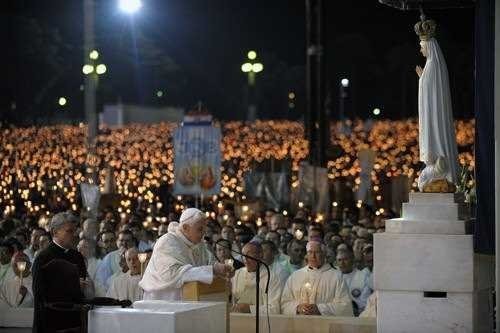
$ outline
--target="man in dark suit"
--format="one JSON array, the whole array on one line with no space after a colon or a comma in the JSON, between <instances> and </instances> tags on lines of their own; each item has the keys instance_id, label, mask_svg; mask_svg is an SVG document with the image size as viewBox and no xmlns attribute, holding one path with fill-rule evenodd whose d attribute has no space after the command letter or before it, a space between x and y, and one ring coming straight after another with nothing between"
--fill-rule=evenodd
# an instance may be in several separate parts
<instances>
[{"instance_id":1,"label":"man in dark suit","mask_svg":"<svg viewBox=\"0 0 500 333\"><path fill-rule=\"evenodd\" d=\"M78 221L70 212L63 212L55 215L52 219L50 225L50 231L53 240L50 245L39 253L34 262L32 270L33 277L34 313L33 332L40 333L63 331L68 329L81 327L82 324L79 311L71 310L64 313L58 312L57 306L63 303L70 304L78 304L82 302L84 297L83 291L88 285L86 280L87 272L83 256L75 250L77 237L76 233Z\"/></svg>"}]
</instances>

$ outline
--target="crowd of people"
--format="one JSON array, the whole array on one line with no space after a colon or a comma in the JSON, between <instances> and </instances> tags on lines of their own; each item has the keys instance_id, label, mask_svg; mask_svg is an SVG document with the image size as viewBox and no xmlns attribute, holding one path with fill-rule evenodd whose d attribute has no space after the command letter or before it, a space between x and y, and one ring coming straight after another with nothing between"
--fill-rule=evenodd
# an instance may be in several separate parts
<instances>
[{"instance_id":1,"label":"crowd of people","mask_svg":"<svg viewBox=\"0 0 500 333\"><path fill-rule=\"evenodd\" d=\"M115 180L114 190L128 200L134 201L141 200L154 204L162 200L162 187L174 184L174 152L172 137L177 124L171 122L152 125L129 125L116 129L100 129L96 153L89 154L86 145L86 127L65 125L48 127L10 128L0 129L0 212L7 216L28 216L31 220L43 214L72 209L77 212L81 207L81 196L78 184L88 180L87 166L93 166L98 170L101 190L105 190L106 178ZM418 159L418 122L412 119L397 121L360 121L332 124L331 143L338 148L328 163L328 177L330 181L341 180L351 183L355 191L361 182L359 152L368 148L376 154L371 175L376 206L384 207L383 187L391 178L403 175L409 177L411 183L417 176L421 165ZM245 197L244 176L259 163L272 159L279 160L289 160L291 164L291 188L297 188L299 163L307 158L308 148L301 123L282 120L278 121L257 121L253 123L231 122L216 124L222 130L221 151L221 198L235 200ZM456 121L456 130L460 164L472 170L475 165L472 150L474 139L474 120ZM127 212L127 205L122 206L123 211Z\"/></svg>"},{"instance_id":2,"label":"crowd of people","mask_svg":"<svg viewBox=\"0 0 500 333\"><path fill-rule=\"evenodd\" d=\"M206 221L202 245L208 250L210 262L227 264L229 259L236 272L232 280L232 294L233 312L255 312L255 281L256 261L245 259L245 254L260 259L270 267L268 295L264 293L268 276L265 267L261 269L262 280L260 304L271 313L322 315L358 315L363 312L373 291L373 233L384 231L384 222L388 215L376 216L368 206L352 209L334 210L329 218L319 223L314 221L310 212L305 208L297 210L293 217L268 209L253 211L243 223L232 204L228 203L214 215L204 214ZM75 227L70 230L73 238L71 244L81 255L85 263L86 273L82 290L87 297L110 297L115 299L137 301L144 297L139 283L148 263L157 240L172 230L179 218L178 214L170 213L165 221L159 223L154 233L146 227L145 214L137 213L124 218L111 209L103 209L96 219L76 215L70 212L59 213L52 217L46 228L20 224L4 236L0 244L0 307L33 307L33 297L31 266L37 263L38 256L52 245L61 242L54 239L55 232L60 232L57 223L62 214L75 220ZM184 204L188 208L193 203L186 197ZM373 307L364 315L373 315ZM207 213L210 205L202 207Z\"/></svg>"},{"instance_id":3,"label":"crowd of people","mask_svg":"<svg viewBox=\"0 0 500 333\"><path fill-rule=\"evenodd\" d=\"M259 301L270 313L340 315L374 315L373 274L373 233L384 232L384 220L396 216L383 205L382 188L389 178L403 175L412 180L418 176L417 122L413 120L400 121L350 122L332 125L332 143L339 148L339 155L328 162L328 180L342 179L352 184L348 191L355 191L360 182L359 152L367 148L376 153L371 174L374 203L372 207L360 202L333 202L328 216L310 211L308 205L301 202L295 207L280 207L279 211L268 207L266 202L250 202L246 197L243 177L257 163L270 159L290 159L292 167L291 187L297 187L299 162L307 157L307 143L303 138L303 127L298 123L286 121L258 121L254 123L231 122L217 125L222 129L221 193L195 203L192 198L171 195L174 176L172 135L176 124L132 125L119 129L100 129L96 154L89 154L85 146L85 126L63 126L34 128L5 128L0 131L0 214L0 307L36 307L31 271L40 255L52 249L54 253L61 228L54 226L62 211L75 217L76 227L69 241L85 264L81 276L82 291L89 297L103 296L134 301L145 297L140 282L158 239L173 230L172 226L188 207L199 206L205 214L207 222L203 243L209 252L211 262L225 263L230 260L235 270L232 279L233 312L255 312L254 286L256 262L245 259L243 253L262 259L270 268L270 275L263 276L263 281L269 280L270 292ZM88 166L98 169L101 191L113 180L110 200L96 212L82 204L82 193L79 185L88 181ZM469 170L474 167L472 148L474 137L474 120L455 122L460 164Z\"/></svg>"}]
</instances>

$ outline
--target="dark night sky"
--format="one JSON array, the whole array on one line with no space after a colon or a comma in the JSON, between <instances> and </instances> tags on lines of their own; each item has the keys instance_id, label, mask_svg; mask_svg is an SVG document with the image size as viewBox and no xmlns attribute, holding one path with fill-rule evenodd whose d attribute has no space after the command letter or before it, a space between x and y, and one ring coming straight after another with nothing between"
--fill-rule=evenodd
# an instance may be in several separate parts
<instances>
[{"instance_id":1,"label":"dark night sky","mask_svg":"<svg viewBox=\"0 0 500 333\"><path fill-rule=\"evenodd\" d=\"M246 79L239 69L249 49L256 50L266 69L258 76L259 114L261 118L299 118L304 111L305 15L305 0L144 0L144 6L133 20L118 12L115 0L100 0L96 6L96 41L103 60L108 65L108 74L99 83L99 103L114 103L120 98L126 103L153 105L176 105L189 108L201 99L219 119L243 118L245 110L244 95ZM80 118L83 114L82 93L79 89L82 79L82 0L8 0L2 15L2 30L7 32L8 46L1 56L8 77L2 81L1 111L3 120L19 123L40 123L63 112ZM414 66L425 62L418 54L418 42L412 26L418 19L417 12L403 12L381 5L375 0L358 1L327 1L326 14L327 67L324 71L333 100L337 100L337 87L341 77L349 77L352 83L347 113L351 116L367 117L374 106L382 108L384 116L394 118L416 116L417 79ZM427 11L427 15L439 23L438 39L448 62L456 117L471 117L473 90L473 9L455 9L442 11ZM297 92L296 108L289 111L287 97L289 91ZM56 104L58 96L69 96L69 105L62 111ZM158 99L155 95L157 89L166 90L165 98ZM13 101L17 109L12 110Z\"/></svg>"}]
</instances>

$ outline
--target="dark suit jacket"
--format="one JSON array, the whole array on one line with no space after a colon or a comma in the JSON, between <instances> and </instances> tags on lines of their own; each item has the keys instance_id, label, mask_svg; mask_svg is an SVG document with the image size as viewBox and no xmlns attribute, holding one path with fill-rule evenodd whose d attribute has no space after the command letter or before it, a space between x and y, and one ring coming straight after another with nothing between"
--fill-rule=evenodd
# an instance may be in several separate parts
<instances>
[{"instance_id":1,"label":"dark suit jacket","mask_svg":"<svg viewBox=\"0 0 500 333\"><path fill-rule=\"evenodd\" d=\"M83 300L83 294L80 287L79 279L88 277L85 262L83 256L75 250L65 250L52 242L48 248L39 253L32 266L33 282L34 306L34 313L33 332L38 333L48 333L60 329L76 327L81 325L80 314L76 312L58 313L50 309L47 305L52 303L61 302L71 304L80 304Z\"/></svg>"}]
</instances>

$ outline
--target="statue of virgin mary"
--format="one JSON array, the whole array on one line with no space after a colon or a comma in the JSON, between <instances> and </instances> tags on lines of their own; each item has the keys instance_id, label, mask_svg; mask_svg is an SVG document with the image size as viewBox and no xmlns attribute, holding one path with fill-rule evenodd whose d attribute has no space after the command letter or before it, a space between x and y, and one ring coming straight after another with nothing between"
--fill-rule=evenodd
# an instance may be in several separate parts
<instances>
[{"instance_id":1,"label":"statue of virgin mary","mask_svg":"<svg viewBox=\"0 0 500 333\"><path fill-rule=\"evenodd\" d=\"M419 116L419 138L420 160L424 162L426 166L419 176L418 183L420 191L428 191L429 185L435 181L446 181L453 184L457 182L458 156L454 124L447 66L444 58L435 36L436 25L434 21L423 19L415 25L415 31L420 38L421 51L426 59L426 63L423 69L417 66L416 71L419 76L418 106ZM454 190L443 190L448 193Z\"/></svg>"}]
</instances>

